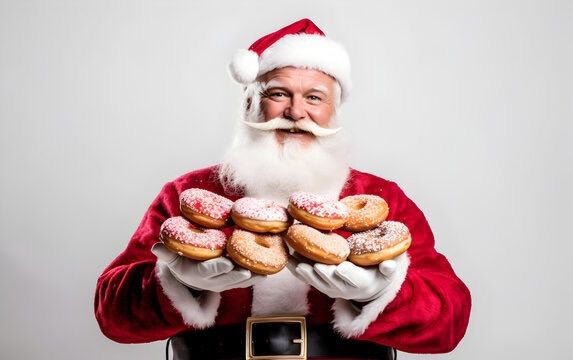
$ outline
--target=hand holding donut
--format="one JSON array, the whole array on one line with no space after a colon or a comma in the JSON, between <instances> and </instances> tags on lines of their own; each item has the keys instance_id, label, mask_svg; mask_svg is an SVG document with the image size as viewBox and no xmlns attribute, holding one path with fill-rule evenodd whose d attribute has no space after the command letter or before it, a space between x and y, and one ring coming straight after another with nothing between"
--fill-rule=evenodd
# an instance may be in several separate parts
<instances>
[{"instance_id":1,"label":"hand holding donut","mask_svg":"<svg viewBox=\"0 0 573 360\"><path fill-rule=\"evenodd\" d=\"M329 265L318 263L310 264L303 261L299 263L295 257L291 257L287 266L294 275L302 281L310 285L331 298L341 298L361 302L369 302L383 295L385 290L394 279L394 274L398 263L405 261L406 254L402 254L394 260L387 260L375 267L364 268L360 266L355 265L348 261L344 261L338 265Z\"/></svg>"},{"instance_id":2,"label":"hand holding donut","mask_svg":"<svg viewBox=\"0 0 573 360\"><path fill-rule=\"evenodd\" d=\"M220 257L204 261L196 261L180 256L169 250L161 243L156 243L150 250L156 255L158 259L166 264L173 275L178 281L190 288L197 290L207 290L215 292L220 292L235 288L244 288L249 287L265 278L267 276L252 273L251 271L237 267L228 259L224 257Z\"/></svg>"},{"instance_id":3,"label":"hand holding donut","mask_svg":"<svg viewBox=\"0 0 573 360\"><path fill-rule=\"evenodd\" d=\"M363 266L372 266L400 255L408 249L411 243L411 239L408 228L404 224L394 221L384 221L389 213L389 207L385 200L378 196L366 194L349 196L339 201L332 201L311 193L298 192L290 195L288 211L298 220L307 225L297 224L291 226L285 236L285 240L296 251L305 257L323 264L340 264L348 258L352 263ZM345 241L337 235L332 233L324 233L318 230L332 230L342 227L355 233Z\"/></svg>"},{"instance_id":4,"label":"hand holding donut","mask_svg":"<svg viewBox=\"0 0 573 360\"><path fill-rule=\"evenodd\" d=\"M197 188L191 188L182 192L179 197L181 211L184 216L174 216L164 221L160 229L159 238L168 249L178 254L194 260L207 260L221 256L225 247L227 239L224 233L218 229L226 225L228 220L233 202L227 198L206 190Z\"/></svg>"}]
</instances>

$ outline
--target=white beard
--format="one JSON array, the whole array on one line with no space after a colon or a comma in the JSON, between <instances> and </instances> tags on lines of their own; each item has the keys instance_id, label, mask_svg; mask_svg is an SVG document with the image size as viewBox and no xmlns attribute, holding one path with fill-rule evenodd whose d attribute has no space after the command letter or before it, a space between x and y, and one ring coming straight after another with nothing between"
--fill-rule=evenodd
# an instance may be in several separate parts
<instances>
[{"instance_id":1,"label":"white beard","mask_svg":"<svg viewBox=\"0 0 573 360\"><path fill-rule=\"evenodd\" d=\"M316 138L310 146L304 147L296 140L288 141L281 145L277 142L274 131L263 131L252 129L240 122L236 131L234 139L230 148L225 155L223 163L219 171L219 178L227 191L242 192L247 196L271 199L286 205L290 194L297 191L304 191L319 194L332 199L337 199L347 179L349 171L346 141L338 134L325 137ZM259 108L254 108L246 114L246 120L261 121ZM254 97L252 102L257 104L259 99Z\"/></svg>"},{"instance_id":2,"label":"white beard","mask_svg":"<svg viewBox=\"0 0 573 360\"><path fill-rule=\"evenodd\" d=\"M287 207L289 195L297 191L305 191L319 194L331 199L338 199L349 173L346 143L339 133L323 137L316 137L309 146L302 146L297 140L287 140L283 145L279 145L274 131L264 131L251 128L241 121L238 124L233 141L219 170L219 178L226 191L253 197L275 200ZM266 316L279 313L288 314L304 314L308 312L308 303L307 296L310 286L296 278L286 268L279 273L269 276L263 282L253 285L253 299L251 313L255 316ZM246 97L247 101L244 105L251 104L255 106L248 106L243 121L251 122L263 122L259 107L260 101L257 84L247 86Z\"/></svg>"}]
</instances>

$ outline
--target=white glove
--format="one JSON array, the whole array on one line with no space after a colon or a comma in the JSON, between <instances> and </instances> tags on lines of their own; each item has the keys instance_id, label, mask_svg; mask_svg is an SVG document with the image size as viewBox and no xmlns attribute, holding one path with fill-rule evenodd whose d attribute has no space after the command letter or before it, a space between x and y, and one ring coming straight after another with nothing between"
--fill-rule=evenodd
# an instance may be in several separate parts
<instances>
[{"instance_id":1,"label":"white glove","mask_svg":"<svg viewBox=\"0 0 573 360\"><path fill-rule=\"evenodd\" d=\"M384 290L391 281L391 276L394 272L396 268L396 260L385 260L379 266L366 268L355 265L349 261L345 261L338 265L329 265L318 263L311 264L304 262L298 262L295 258L289 258L288 268L294 275L302 281L314 287L321 292L332 298L341 298L358 302L367 302L372 300L381 296Z\"/></svg>"},{"instance_id":2,"label":"white glove","mask_svg":"<svg viewBox=\"0 0 573 360\"><path fill-rule=\"evenodd\" d=\"M161 243L157 243L151 249L152 253L156 255L158 259L166 263L170 271L177 280L183 284L195 290L207 290L215 292L220 292L235 288L246 288L264 279L266 275L255 274L246 269L238 268L228 259L224 257L220 257L204 261L195 261L179 255L169 250Z\"/></svg>"}]
</instances>

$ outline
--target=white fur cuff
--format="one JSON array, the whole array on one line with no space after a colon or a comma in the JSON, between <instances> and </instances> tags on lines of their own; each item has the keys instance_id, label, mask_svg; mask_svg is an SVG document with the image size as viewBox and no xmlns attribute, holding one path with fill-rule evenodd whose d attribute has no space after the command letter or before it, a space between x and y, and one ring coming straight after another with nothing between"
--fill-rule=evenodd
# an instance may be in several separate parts
<instances>
[{"instance_id":1,"label":"white fur cuff","mask_svg":"<svg viewBox=\"0 0 573 360\"><path fill-rule=\"evenodd\" d=\"M169 269L165 263L158 261L156 265L156 273L165 294L171 301L174 307L181 313L183 321L186 325L199 329L205 328L214 325L219 306L221 299L220 293L208 291L203 291L200 296L194 297L187 287L179 282L171 273Z\"/></svg>"},{"instance_id":2,"label":"white fur cuff","mask_svg":"<svg viewBox=\"0 0 573 360\"><path fill-rule=\"evenodd\" d=\"M334 316L333 327L342 335L348 338L355 337L361 335L373 321L377 319L380 313L382 313L388 304L395 298L405 279L410 262L410 258L406 255L396 259L397 266L395 271L391 277L391 281L380 297L363 306L362 310L358 310L349 300L341 299L336 299L333 305Z\"/></svg>"}]
</instances>

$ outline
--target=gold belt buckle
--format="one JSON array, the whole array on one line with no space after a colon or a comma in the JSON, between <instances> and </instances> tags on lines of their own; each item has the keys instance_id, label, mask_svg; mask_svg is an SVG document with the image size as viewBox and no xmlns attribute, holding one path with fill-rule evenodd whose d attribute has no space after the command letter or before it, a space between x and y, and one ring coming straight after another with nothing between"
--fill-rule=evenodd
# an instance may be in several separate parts
<instances>
[{"instance_id":1,"label":"gold belt buckle","mask_svg":"<svg viewBox=\"0 0 573 360\"><path fill-rule=\"evenodd\" d=\"M306 320L304 316L272 316L270 317L251 317L247 318L246 327L246 360L253 360L284 359L282 360L291 359L307 360L307 341ZM297 355L269 355L259 356L253 355L252 338L251 333L253 324L260 323L270 323L268 322L278 323L282 322L289 323L299 323L301 327L301 339L292 339L293 343L301 344L301 352Z\"/></svg>"}]
</instances>

